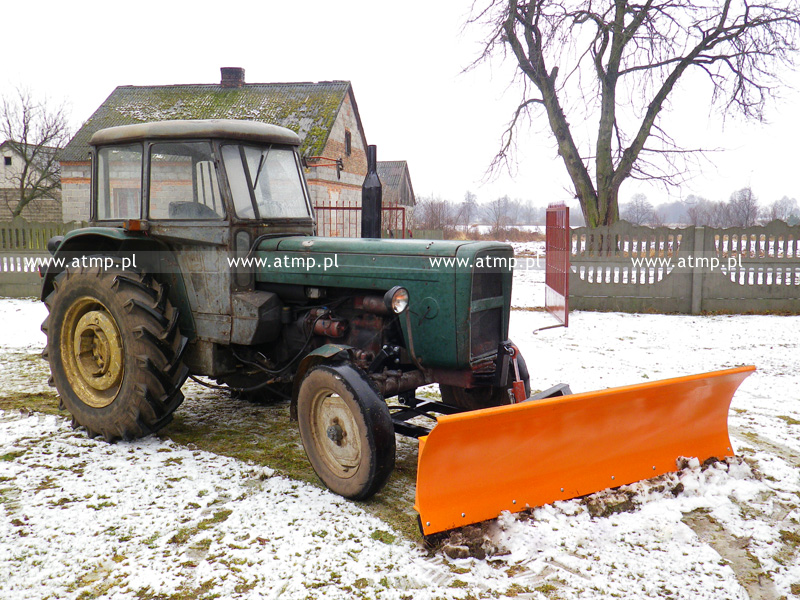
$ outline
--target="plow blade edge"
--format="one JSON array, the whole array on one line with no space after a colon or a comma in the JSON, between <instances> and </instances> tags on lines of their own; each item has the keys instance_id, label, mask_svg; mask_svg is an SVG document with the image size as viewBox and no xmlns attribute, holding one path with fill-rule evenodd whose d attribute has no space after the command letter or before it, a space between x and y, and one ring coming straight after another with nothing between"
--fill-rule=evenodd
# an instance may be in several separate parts
<instances>
[{"instance_id":1,"label":"plow blade edge","mask_svg":"<svg viewBox=\"0 0 800 600\"><path fill-rule=\"evenodd\" d=\"M733 455L727 424L728 409L737 387L756 368L748 366L727 370L481 410L441 417L429 435L420 439L415 508L421 517L422 531L426 535L497 517L503 511L519 512L527 508L593 493L677 470L676 458L697 457L701 462L712 456L721 458Z\"/></svg>"}]
</instances>

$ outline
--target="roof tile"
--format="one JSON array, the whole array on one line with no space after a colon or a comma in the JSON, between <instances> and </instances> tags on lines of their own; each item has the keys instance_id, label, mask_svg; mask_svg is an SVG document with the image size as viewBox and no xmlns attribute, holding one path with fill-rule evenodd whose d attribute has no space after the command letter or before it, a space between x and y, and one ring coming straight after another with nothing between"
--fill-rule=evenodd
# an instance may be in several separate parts
<instances>
[{"instance_id":1,"label":"roof tile","mask_svg":"<svg viewBox=\"0 0 800 600\"><path fill-rule=\"evenodd\" d=\"M219 85L123 86L116 88L106 100L85 123L62 152L61 160L65 162L79 162L85 160L89 151L89 140L96 131L108 127L160 120L225 118L261 121L286 127L298 133L302 141L300 148L301 154L320 155L346 95L351 87L347 80L315 83L290 83L246 84L240 88L227 88Z\"/></svg>"}]
</instances>

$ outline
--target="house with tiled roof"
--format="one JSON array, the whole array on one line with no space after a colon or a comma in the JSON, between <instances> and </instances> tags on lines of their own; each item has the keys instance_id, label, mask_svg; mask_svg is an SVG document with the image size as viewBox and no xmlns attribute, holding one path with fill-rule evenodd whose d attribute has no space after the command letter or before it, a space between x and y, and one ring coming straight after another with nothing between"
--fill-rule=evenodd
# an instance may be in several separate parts
<instances>
[{"instance_id":1,"label":"house with tiled roof","mask_svg":"<svg viewBox=\"0 0 800 600\"><path fill-rule=\"evenodd\" d=\"M304 159L312 202L346 206L360 206L361 188L367 170L366 151L367 143L351 84L347 80L311 83L245 83L244 68L222 68L220 84L208 84L117 87L81 128L60 155L62 171L63 219L67 221L83 221L89 218L90 183L89 140L96 131L108 127L160 120L217 118L255 120L284 126L296 132L301 138L300 152Z\"/></svg>"},{"instance_id":2,"label":"house with tiled roof","mask_svg":"<svg viewBox=\"0 0 800 600\"><path fill-rule=\"evenodd\" d=\"M56 156L57 148L43 145L28 145L6 139L0 145L0 221L11 221L20 201L20 184L24 182L27 197L36 196L27 201L19 216L29 221L61 221L61 193L58 178Z\"/></svg>"}]
</instances>

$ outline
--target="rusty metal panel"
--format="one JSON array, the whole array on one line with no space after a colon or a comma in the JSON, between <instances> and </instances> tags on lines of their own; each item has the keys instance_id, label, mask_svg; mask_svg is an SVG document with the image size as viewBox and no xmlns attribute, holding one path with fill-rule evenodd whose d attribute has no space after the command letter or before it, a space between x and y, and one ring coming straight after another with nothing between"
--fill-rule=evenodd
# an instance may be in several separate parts
<instances>
[{"instance_id":1,"label":"rusty metal panel","mask_svg":"<svg viewBox=\"0 0 800 600\"><path fill-rule=\"evenodd\" d=\"M563 204L551 204L546 211L546 253L545 292L545 308L551 314L564 326L568 326L569 306L570 239L569 216L569 208Z\"/></svg>"}]
</instances>

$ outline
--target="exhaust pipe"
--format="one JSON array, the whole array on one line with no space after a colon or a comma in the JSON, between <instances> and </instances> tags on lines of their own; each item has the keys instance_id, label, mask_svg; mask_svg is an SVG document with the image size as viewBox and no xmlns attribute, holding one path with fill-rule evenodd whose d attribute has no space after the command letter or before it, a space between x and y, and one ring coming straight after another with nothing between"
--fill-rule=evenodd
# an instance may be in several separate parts
<instances>
[{"instance_id":1,"label":"exhaust pipe","mask_svg":"<svg viewBox=\"0 0 800 600\"><path fill-rule=\"evenodd\" d=\"M369 145L367 149L367 173L362 188L362 201L361 238L381 238L382 189L382 185L377 172L376 145Z\"/></svg>"}]
</instances>

